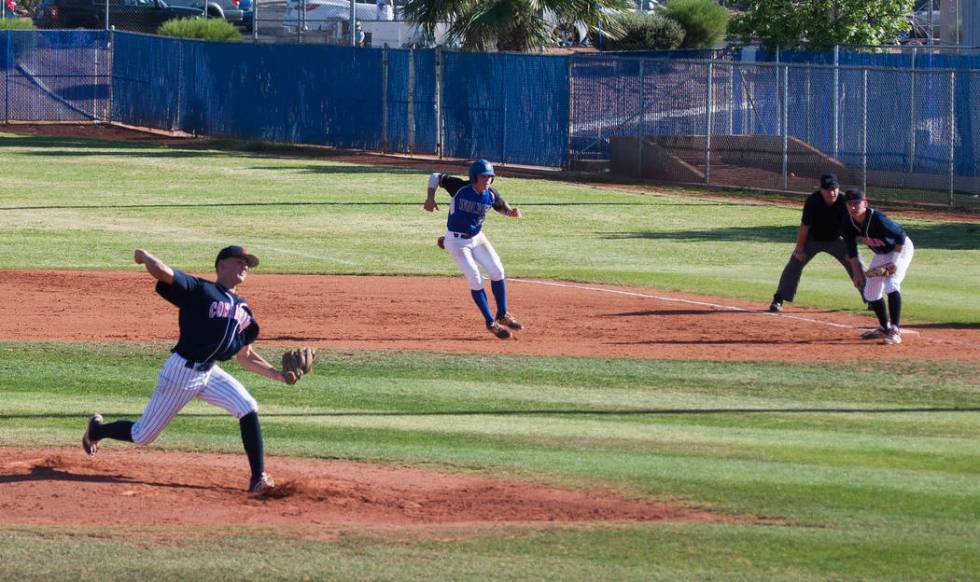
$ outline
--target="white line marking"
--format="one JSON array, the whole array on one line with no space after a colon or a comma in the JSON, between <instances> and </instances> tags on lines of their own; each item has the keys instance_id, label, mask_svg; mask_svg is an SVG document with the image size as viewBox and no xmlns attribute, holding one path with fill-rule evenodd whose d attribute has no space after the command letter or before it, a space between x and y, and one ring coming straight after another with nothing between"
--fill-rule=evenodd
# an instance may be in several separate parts
<instances>
[{"instance_id":1,"label":"white line marking","mask_svg":"<svg viewBox=\"0 0 980 582\"><path fill-rule=\"evenodd\" d=\"M842 324L782 313L776 313L754 310L733 306L693 300L649 294L621 290L609 289L572 284L542 281L509 278L510 281L525 283L570 288L591 291L610 293L677 303L702 306L731 311L751 313L756 313L760 315L790 319L845 329L864 329L865 327Z\"/></svg>"}]
</instances>

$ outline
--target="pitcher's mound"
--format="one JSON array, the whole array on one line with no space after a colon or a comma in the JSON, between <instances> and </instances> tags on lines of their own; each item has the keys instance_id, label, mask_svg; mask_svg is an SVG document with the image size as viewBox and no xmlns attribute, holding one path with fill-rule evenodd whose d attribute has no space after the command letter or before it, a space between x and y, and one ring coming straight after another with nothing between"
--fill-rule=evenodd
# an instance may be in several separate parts
<instances>
[{"instance_id":1,"label":"pitcher's mound","mask_svg":"<svg viewBox=\"0 0 980 582\"><path fill-rule=\"evenodd\" d=\"M248 471L244 455L185 453L107 445L93 459L76 449L4 448L0 484L4 493L0 506L0 522L7 524L231 525L452 524L612 521L686 520L735 521L736 517L625 498L612 492L559 489L533 483L360 463L275 457L267 460L267 469L278 482L275 488L260 496L246 494Z\"/></svg>"}]
</instances>

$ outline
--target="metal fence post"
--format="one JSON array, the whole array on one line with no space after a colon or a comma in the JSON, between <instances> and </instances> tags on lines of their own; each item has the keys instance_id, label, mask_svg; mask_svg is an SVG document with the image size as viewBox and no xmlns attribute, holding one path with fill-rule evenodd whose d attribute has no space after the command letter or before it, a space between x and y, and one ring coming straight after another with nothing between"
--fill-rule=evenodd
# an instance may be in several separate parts
<instances>
[{"instance_id":1,"label":"metal fence post","mask_svg":"<svg viewBox=\"0 0 980 582\"><path fill-rule=\"evenodd\" d=\"M114 80L113 76L114 58L115 45L114 44L114 29L110 28L107 34L107 60L108 66L107 70L108 90L108 113L107 117L110 124L113 119L113 110Z\"/></svg>"},{"instance_id":2,"label":"metal fence post","mask_svg":"<svg viewBox=\"0 0 980 582\"><path fill-rule=\"evenodd\" d=\"M568 57L566 61L566 66L568 90L568 112L566 142L566 150L565 169L570 169L573 161L572 140L575 101L574 96L573 67L573 57Z\"/></svg>"},{"instance_id":3,"label":"metal fence post","mask_svg":"<svg viewBox=\"0 0 980 582\"><path fill-rule=\"evenodd\" d=\"M834 160L839 158L839 95L840 89L839 84L840 80L839 75L839 45L834 44L834 51L833 88L832 117L832 152Z\"/></svg>"},{"instance_id":4,"label":"metal fence post","mask_svg":"<svg viewBox=\"0 0 980 582\"><path fill-rule=\"evenodd\" d=\"M382 153L388 152L389 148L389 106L388 85L389 49L387 45L382 49L382 77L381 81L382 85L381 99L382 119Z\"/></svg>"},{"instance_id":5,"label":"metal fence post","mask_svg":"<svg viewBox=\"0 0 980 582\"><path fill-rule=\"evenodd\" d=\"M861 144L862 189L863 191L867 192L867 99L867 83L868 71L865 67L862 71L862 121Z\"/></svg>"},{"instance_id":6,"label":"metal fence post","mask_svg":"<svg viewBox=\"0 0 980 582\"><path fill-rule=\"evenodd\" d=\"M638 76L639 80L638 101L638 113L639 121L637 133L637 178L642 179L643 175L644 161L644 138L643 134L644 108L644 85L645 69L644 62L641 58L639 62L639 71Z\"/></svg>"},{"instance_id":7,"label":"metal fence post","mask_svg":"<svg viewBox=\"0 0 980 582\"><path fill-rule=\"evenodd\" d=\"M789 66L784 66L783 70L782 103L782 166L783 184L784 190L788 190L788 95L788 78Z\"/></svg>"},{"instance_id":8,"label":"metal fence post","mask_svg":"<svg viewBox=\"0 0 980 582\"><path fill-rule=\"evenodd\" d=\"M910 151L908 169L908 173L914 173L915 156L916 146L916 90L917 86L916 59L917 49L913 47L912 52L911 88L910 105L910 126L909 130L910 144Z\"/></svg>"},{"instance_id":9,"label":"metal fence post","mask_svg":"<svg viewBox=\"0 0 980 582\"><path fill-rule=\"evenodd\" d=\"M415 59L415 48L409 50L408 89L407 95L408 101L407 106L408 128L408 141L407 148L410 153L416 151L416 132L415 105L415 86L416 82Z\"/></svg>"},{"instance_id":10,"label":"metal fence post","mask_svg":"<svg viewBox=\"0 0 980 582\"><path fill-rule=\"evenodd\" d=\"M955 71L950 71L950 106L949 111L950 117L949 128L949 176L948 205L953 207L953 202L955 166L955 129L956 125L955 108L955 89L956 75Z\"/></svg>"},{"instance_id":11,"label":"metal fence post","mask_svg":"<svg viewBox=\"0 0 980 582\"><path fill-rule=\"evenodd\" d=\"M728 118L727 130L728 135L734 135L734 130L735 90L735 78L734 80L735 68L732 62L728 62L729 88L729 95Z\"/></svg>"},{"instance_id":12,"label":"metal fence post","mask_svg":"<svg viewBox=\"0 0 980 582\"><path fill-rule=\"evenodd\" d=\"M4 30L5 35L6 53L6 60L4 72L4 122L8 124L10 119L9 108L10 99L9 92L9 81L10 71L13 66L11 30ZM31 33L36 36L41 33L32 30Z\"/></svg>"},{"instance_id":13,"label":"metal fence post","mask_svg":"<svg viewBox=\"0 0 980 582\"><path fill-rule=\"evenodd\" d=\"M253 14L252 25L252 38L253 42L258 42L258 29L259 19L258 0L253 0L252 5Z\"/></svg>"},{"instance_id":14,"label":"metal fence post","mask_svg":"<svg viewBox=\"0 0 980 582\"><path fill-rule=\"evenodd\" d=\"M105 30L108 31L110 30L110 0L105 0Z\"/></svg>"},{"instance_id":15,"label":"metal fence post","mask_svg":"<svg viewBox=\"0 0 980 582\"><path fill-rule=\"evenodd\" d=\"M713 106L713 63L709 61L707 67L707 79L705 129L705 143L704 147L705 163L705 183L710 185L710 164L711 142L711 133Z\"/></svg>"},{"instance_id":16,"label":"metal fence post","mask_svg":"<svg viewBox=\"0 0 980 582\"><path fill-rule=\"evenodd\" d=\"M435 102L436 127L436 143L437 157L442 160L444 152L444 130L442 116L442 92L444 60L443 48L437 47L435 50Z\"/></svg>"}]
</instances>

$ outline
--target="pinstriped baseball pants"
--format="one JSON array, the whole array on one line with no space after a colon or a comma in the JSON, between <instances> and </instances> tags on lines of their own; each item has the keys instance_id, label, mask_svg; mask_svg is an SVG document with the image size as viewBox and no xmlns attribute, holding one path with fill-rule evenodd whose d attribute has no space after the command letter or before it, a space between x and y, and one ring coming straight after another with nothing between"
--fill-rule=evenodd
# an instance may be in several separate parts
<instances>
[{"instance_id":1,"label":"pinstriped baseball pants","mask_svg":"<svg viewBox=\"0 0 980 582\"><path fill-rule=\"evenodd\" d=\"M196 398L223 409L238 419L258 409L257 403L240 382L216 365L206 371L199 371L186 367L186 359L173 352L160 371L156 388L141 417L132 428L133 442L140 445L149 444L156 439L185 405Z\"/></svg>"}]
</instances>

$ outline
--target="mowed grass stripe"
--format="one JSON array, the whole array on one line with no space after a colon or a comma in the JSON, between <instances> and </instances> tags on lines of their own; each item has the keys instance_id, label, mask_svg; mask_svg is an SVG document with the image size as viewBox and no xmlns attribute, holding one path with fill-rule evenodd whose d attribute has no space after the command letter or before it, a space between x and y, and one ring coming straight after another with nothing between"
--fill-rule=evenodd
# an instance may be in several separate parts
<instances>
[{"instance_id":1,"label":"mowed grass stripe","mask_svg":"<svg viewBox=\"0 0 980 582\"><path fill-rule=\"evenodd\" d=\"M96 142L4 135L0 144L11 163L0 168L0 266L8 268L135 269L130 260L133 247L147 247L170 264L189 271L209 271L216 247L242 241L263 258L263 272L456 275L456 265L432 243L445 228L446 195L440 193L441 211L430 214L421 209L428 171L301 159L264 154ZM497 185L508 200L526 211L521 221L490 215L485 226L511 277L536 277L699 292L767 303L791 250L799 222L800 207L748 202L743 198L705 200L669 189L641 192L548 181L511 178L503 168ZM980 284L980 233L976 224L904 217L898 218L915 240L917 254L903 287L905 320L979 324L980 307L972 298ZM859 311L863 309L841 267L831 257L819 256L807 267L798 296L798 305Z\"/></svg>"}]
</instances>

